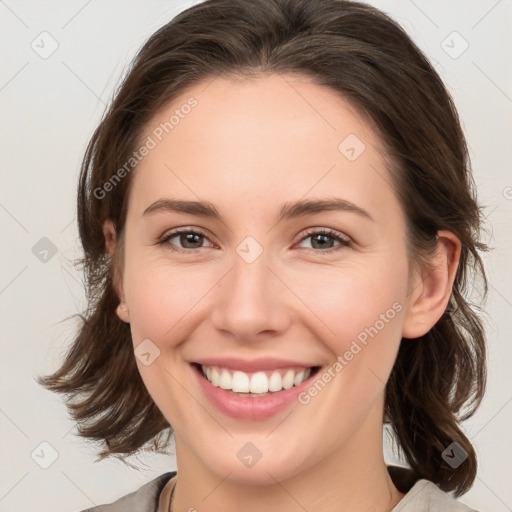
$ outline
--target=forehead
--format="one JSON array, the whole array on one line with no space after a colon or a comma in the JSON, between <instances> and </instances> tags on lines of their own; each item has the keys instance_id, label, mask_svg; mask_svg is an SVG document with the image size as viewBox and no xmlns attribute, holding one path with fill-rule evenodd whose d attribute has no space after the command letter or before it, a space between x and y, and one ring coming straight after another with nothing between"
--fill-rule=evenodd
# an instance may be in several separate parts
<instances>
[{"instance_id":1,"label":"forehead","mask_svg":"<svg viewBox=\"0 0 512 512\"><path fill-rule=\"evenodd\" d=\"M311 79L298 75L269 75L248 79L215 78L196 83L155 114L142 133L141 141L150 142L151 149L138 165L133 177L134 203L139 212L160 197L170 196L191 199L204 198L239 212L241 199L246 210L261 211L266 205L308 197L334 196L356 201L365 209L374 209L388 202L397 207L385 161L383 148L378 136L350 103L330 88L312 83Z\"/></svg>"}]
</instances>

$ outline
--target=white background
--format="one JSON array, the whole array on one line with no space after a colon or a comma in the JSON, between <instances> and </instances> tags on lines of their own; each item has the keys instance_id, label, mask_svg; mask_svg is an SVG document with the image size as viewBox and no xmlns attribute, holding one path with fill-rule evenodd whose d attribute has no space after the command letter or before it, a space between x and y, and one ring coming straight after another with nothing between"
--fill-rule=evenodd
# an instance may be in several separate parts
<instances>
[{"instance_id":1,"label":"white background","mask_svg":"<svg viewBox=\"0 0 512 512\"><path fill-rule=\"evenodd\" d=\"M1 448L0 511L37 510L43 512L70 512L113 501L162 473L176 469L174 456L147 454L138 472L115 460L95 463L95 447L78 437L60 396L38 387L34 377L55 370L74 334L75 320L62 321L85 308L82 278L72 265L79 254L75 214L75 197L79 165L87 142L128 63L145 39L193 1L46 1L0 0L0 70L1 140L0 233L2 244L0 272L1 371L0 434ZM480 202L485 205L489 231L485 240L496 249L484 257L491 285L485 321L489 340L489 382L487 395L477 414L463 426L477 449L480 467L475 485L460 501L482 512L503 512L512 510L511 464L512 460L512 379L510 369L512 358L512 283L510 265L512 253L512 219L511 126L512 98L511 37L512 7L511 0L448 1L376 0L369 2L391 14L405 28L436 66L458 105L469 144ZM45 30L59 43L55 52L44 60L30 45ZM43 263L31 250L45 236L55 245L56 254ZM35 451L49 460L53 449L59 457L45 470L30 455ZM465 43L451 32L457 31L470 47L456 59L447 54L447 43L456 54ZM387 452L387 460L394 462L393 455Z\"/></svg>"}]
</instances>

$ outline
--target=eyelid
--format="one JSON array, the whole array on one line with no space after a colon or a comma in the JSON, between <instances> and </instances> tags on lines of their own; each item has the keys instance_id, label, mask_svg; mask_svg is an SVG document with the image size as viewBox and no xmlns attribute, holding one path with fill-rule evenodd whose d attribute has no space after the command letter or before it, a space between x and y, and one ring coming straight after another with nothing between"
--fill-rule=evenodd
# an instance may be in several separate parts
<instances>
[{"instance_id":1,"label":"eyelid","mask_svg":"<svg viewBox=\"0 0 512 512\"><path fill-rule=\"evenodd\" d=\"M190 226L190 227L185 226L183 227L176 228L166 232L158 239L158 244L166 244L168 240L174 237L183 233L187 233L200 235L211 242L213 245L217 245L210 240L210 236L203 229L195 227ZM183 252L194 253L201 250L207 247L203 247L194 249L184 249L173 245L171 250L178 252Z\"/></svg>"},{"instance_id":2,"label":"eyelid","mask_svg":"<svg viewBox=\"0 0 512 512\"><path fill-rule=\"evenodd\" d=\"M303 240L309 236L314 234L318 235L319 234L324 234L339 239L347 244L352 242L351 238L343 233L338 231L331 228L321 227L312 227L314 228L309 228L304 232L300 234L299 242Z\"/></svg>"},{"instance_id":3,"label":"eyelid","mask_svg":"<svg viewBox=\"0 0 512 512\"><path fill-rule=\"evenodd\" d=\"M320 255L328 255L335 252L338 252L348 247L352 247L353 243L352 239L346 235L338 231L331 228L321 227L315 227L313 228L309 228L301 234L297 244L303 241L313 235L323 235L328 236L339 242L339 245L333 247L328 249L324 249L304 248L309 252Z\"/></svg>"},{"instance_id":4,"label":"eyelid","mask_svg":"<svg viewBox=\"0 0 512 512\"><path fill-rule=\"evenodd\" d=\"M303 248L318 254L327 254L338 251L343 248L352 246L353 242L351 238L346 235L331 228L321 227L309 228L300 234L298 240L293 244L296 245L313 235L323 235L328 236L339 242L339 245L328 249ZM167 243L170 239L183 233L199 235L210 241L213 245L217 245L211 241L210 237L203 229L190 226L184 226L172 230L165 233L159 238L158 243L162 245ZM176 246L172 246L172 251L184 253L195 253L207 247L203 247L190 249L184 249Z\"/></svg>"}]
</instances>

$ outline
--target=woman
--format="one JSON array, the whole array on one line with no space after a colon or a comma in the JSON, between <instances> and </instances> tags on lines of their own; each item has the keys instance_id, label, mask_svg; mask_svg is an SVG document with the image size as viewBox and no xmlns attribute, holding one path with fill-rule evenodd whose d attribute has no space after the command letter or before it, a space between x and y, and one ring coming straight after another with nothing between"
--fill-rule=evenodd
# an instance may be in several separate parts
<instances>
[{"instance_id":1,"label":"woman","mask_svg":"<svg viewBox=\"0 0 512 512\"><path fill-rule=\"evenodd\" d=\"M487 249L479 240L481 214L474 192L465 140L453 102L433 68L403 30L383 13L365 4L335 0L208 0L181 13L147 40L87 148L79 184L78 219L89 288L89 308L78 336L61 369L41 381L48 389L82 398L69 406L82 436L107 443L99 457L132 454L151 441L156 450L174 434L178 472L168 472L102 510L192 511L244 510L445 511L471 510L455 499L470 488L476 476L476 452L458 424L476 411L485 390L485 342L482 324L464 296L471 269L487 283L478 251ZM389 424L411 469L385 465L382 444L382 424Z\"/></svg>"}]
</instances>

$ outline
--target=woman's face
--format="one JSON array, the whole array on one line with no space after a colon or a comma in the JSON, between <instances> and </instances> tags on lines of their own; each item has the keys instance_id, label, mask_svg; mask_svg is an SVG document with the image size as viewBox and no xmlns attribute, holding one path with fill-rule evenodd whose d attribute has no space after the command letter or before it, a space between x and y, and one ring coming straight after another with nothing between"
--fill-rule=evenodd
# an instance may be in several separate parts
<instances>
[{"instance_id":1,"label":"woman's face","mask_svg":"<svg viewBox=\"0 0 512 512\"><path fill-rule=\"evenodd\" d=\"M238 81L218 78L197 84L154 117L141 139L148 149L133 175L125 232L125 256L121 291L128 310L119 316L130 323L139 371L154 401L175 430L178 462L241 482L272 482L288 478L330 458L348 461L356 457L382 455L382 416L385 385L397 354L410 302L404 216L393 190L378 138L351 106L332 91L291 74ZM220 387L209 383L193 363L200 362L219 369ZM235 380L237 389L287 388L260 396L242 396L226 390ZM323 367L301 384L300 368ZM184 206L184 202L209 204L209 208ZM333 202L335 207L322 207L322 202ZM297 386L289 387L297 374Z\"/></svg>"}]
</instances>

